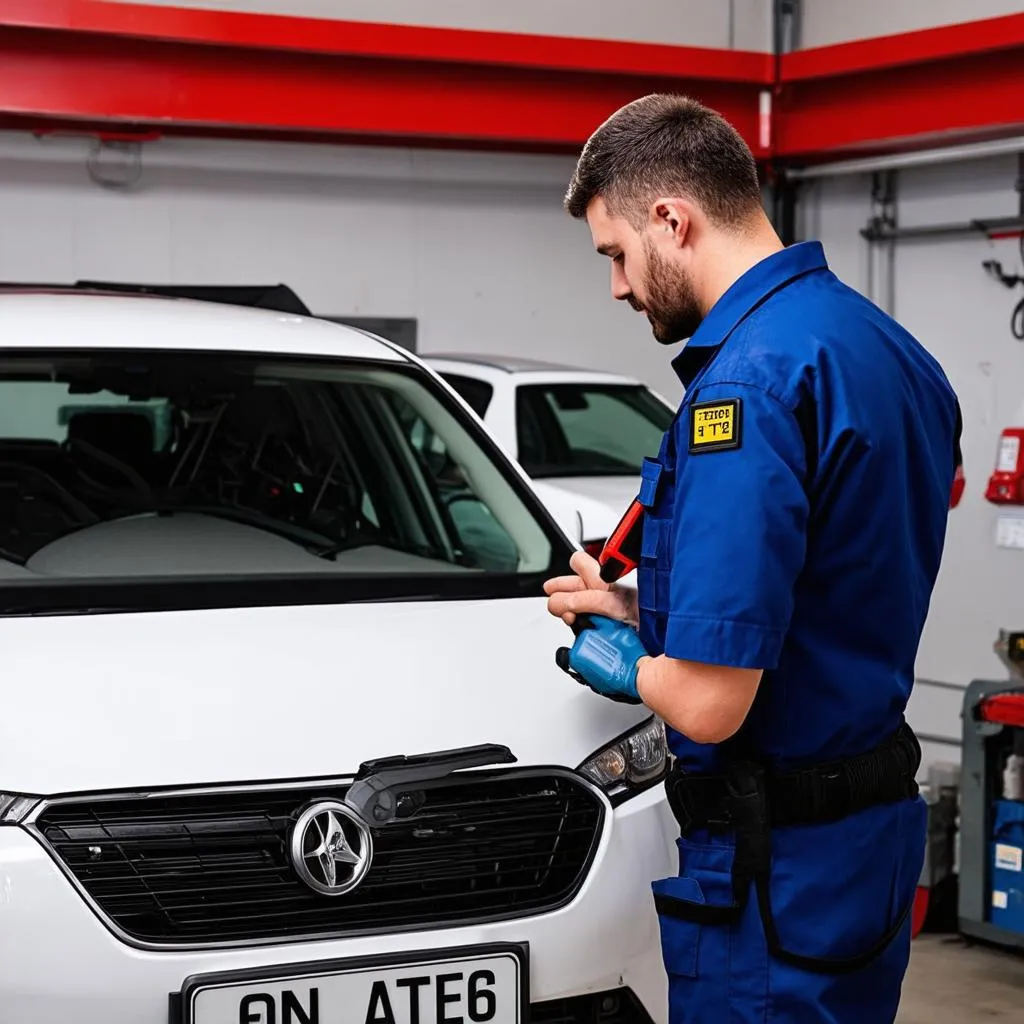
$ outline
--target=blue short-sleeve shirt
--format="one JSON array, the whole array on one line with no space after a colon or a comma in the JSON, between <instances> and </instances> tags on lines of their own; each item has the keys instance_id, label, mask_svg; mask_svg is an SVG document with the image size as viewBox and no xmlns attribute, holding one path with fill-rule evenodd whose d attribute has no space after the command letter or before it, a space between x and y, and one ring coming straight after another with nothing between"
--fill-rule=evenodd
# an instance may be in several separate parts
<instances>
[{"instance_id":1,"label":"blue short-sleeve shirt","mask_svg":"<svg viewBox=\"0 0 1024 1024\"><path fill-rule=\"evenodd\" d=\"M657 459L646 463L642 498L648 506L639 581L642 637L650 653L701 662L766 670L741 736L781 768L859 753L880 742L900 725L913 682L915 658L943 548L960 422L956 396L936 360L902 327L829 271L821 244L808 241L770 255L741 277L715 305L674 363L687 392ZM670 730L672 750L692 770L712 768L719 748L698 745Z\"/></svg>"}]
</instances>

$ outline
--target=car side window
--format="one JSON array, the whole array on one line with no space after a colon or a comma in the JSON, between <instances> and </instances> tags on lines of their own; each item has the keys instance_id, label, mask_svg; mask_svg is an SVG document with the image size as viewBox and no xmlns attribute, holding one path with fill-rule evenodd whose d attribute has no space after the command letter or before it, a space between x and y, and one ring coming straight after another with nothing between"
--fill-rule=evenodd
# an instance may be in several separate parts
<instances>
[{"instance_id":1,"label":"car side window","mask_svg":"<svg viewBox=\"0 0 1024 1024\"><path fill-rule=\"evenodd\" d=\"M565 436L547 404L544 390L520 387L517 392L517 443L519 460L531 476L539 467L568 464L571 459L571 453Z\"/></svg>"},{"instance_id":2,"label":"car side window","mask_svg":"<svg viewBox=\"0 0 1024 1024\"><path fill-rule=\"evenodd\" d=\"M443 438L410 406L399 401L393 401L394 406L412 447L419 455L464 550L468 552L477 566L493 571L514 571L518 561L518 550L514 540L475 491L462 467L449 450Z\"/></svg>"},{"instance_id":3,"label":"car side window","mask_svg":"<svg viewBox=\"0 0 1024 1024\"><path fill-rule=\"evenodd\" d=\"M455 374L445 373L439 374L463 399L482 420L485 415L493 395L493 389L491 385L483 381Z\"/></svg>"},{"instance_id":4,"label":"car side window","mask_svg":"<svg viewBox=\"0 0 1024 1024\"><path fill-rule=\"evenodd\" d=\"M570 384L522 385L516 390L517 430L519 460L529 474L535 478L565 476L606 475L632 475L639 472L643 458L658 450L663 433L671 423L674 414L642 386L623 384Z\"/></svg>"}]
</instances>

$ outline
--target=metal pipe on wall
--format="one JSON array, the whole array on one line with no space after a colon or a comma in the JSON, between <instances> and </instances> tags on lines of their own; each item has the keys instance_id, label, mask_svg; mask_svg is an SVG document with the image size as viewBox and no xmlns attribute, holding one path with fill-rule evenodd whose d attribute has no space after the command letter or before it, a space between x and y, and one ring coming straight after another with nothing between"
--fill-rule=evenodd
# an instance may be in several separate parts
<instances>
[{"instance_id":1,"label":"metal pipe on wall","mask_svg":"<svg viewBox=\"0 0 1024 1024\"><path fill-rule=\"evenodd\" d=\"M981 159L992 156L1024 154L1024 135L1011 138L924 150L911 153L892 154L884 156L853 159L800 168L790 168L785 171L787 178L799 180L876 172L934 165L942 163Z\"/></svg>"},{"instance_id":2,"label":"metal pipe on wall","mask_svg":"<svg viewBox=\"0 0 1024 1024\"><path fill-rule=\"evenodd\" d=\"M876 303L891 316L895 316L896 290L896 254L895 243L890 240L890 233L897 230L897 195L898 177L895 171L875 172L872 179L871 194L872 215L867 228L861 233L869 242L867 257L867 293L869 298ZM881 259L875 258L880 248ZM874 242L883 242L882 246L875 246Z\"/></svg>"},{"instance_id":3,"label":"metal pipe on wall","mask_svg":"<svg viewBox=\"0 0 1024 1024\"><path fill-rule=\"evenodd\" d=\"M927 239L965 235L982 235L988 237L1002 234L1011 235L1024 231L1024 216L1016 216L956 223L911 226L902 228L878 226L872 223L859 232L867 241L923 240Z\"/></svg>"}]
</instances>

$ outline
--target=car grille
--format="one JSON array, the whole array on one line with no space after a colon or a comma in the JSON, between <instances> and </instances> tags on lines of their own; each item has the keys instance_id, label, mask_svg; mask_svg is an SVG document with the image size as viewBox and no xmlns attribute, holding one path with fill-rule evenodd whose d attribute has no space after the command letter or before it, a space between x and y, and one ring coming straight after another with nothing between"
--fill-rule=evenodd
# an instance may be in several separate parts
<instances>
[{"instance_id":1,"label":"car grille","mask_svg":"<svg viewBox=\"0 0 1024 1024\"><path fill-rule=\"evenodd\" d=\"M373 832L374 852L371 867L358 888L343 896L320 896L297 877L288 854L291 827L303 808L316 799L342 799L347 786L337 783L289 788L58 801L43 808L34 826L98 909L127 937L151 945L233 944L447 926L533 914L557 908L571 899L583 882L601 831L604 804L589 787L571 775L516 772L478 773L429 784L401 798L398 820Z\"/></svg>"}]
</instances>

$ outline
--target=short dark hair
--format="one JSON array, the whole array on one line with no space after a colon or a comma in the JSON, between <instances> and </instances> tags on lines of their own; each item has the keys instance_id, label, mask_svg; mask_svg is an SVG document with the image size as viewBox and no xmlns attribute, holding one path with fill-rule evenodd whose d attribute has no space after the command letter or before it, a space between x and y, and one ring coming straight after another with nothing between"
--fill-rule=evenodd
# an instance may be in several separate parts
<instances>
[{"instance_id":1,"label":"short dark hair","mask_svg":"<svg viewBox=\"0 0 1024 1024\"><path fill-rule=\"evenodd\" d=\"M659 195L680 195L690 197L715 224L728 227L741 226L762 203L756 163L750 149L738 131L719 114L687 96L653 93L621 107L590 136L580 156L563 203L573 218L583 219L593 198L603 198L611 215L625 217L638 231L646 223L648 204Z\"/></svg>"}]
</instances>

